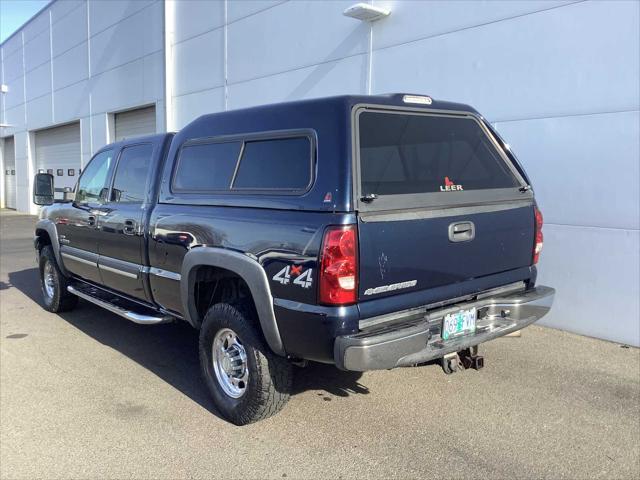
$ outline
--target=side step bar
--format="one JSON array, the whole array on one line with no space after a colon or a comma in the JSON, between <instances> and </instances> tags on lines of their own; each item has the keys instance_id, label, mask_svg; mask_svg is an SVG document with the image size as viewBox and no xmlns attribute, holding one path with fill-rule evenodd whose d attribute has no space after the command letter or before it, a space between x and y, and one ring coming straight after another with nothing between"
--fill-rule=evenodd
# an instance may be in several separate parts
<instances>
[{"instance_id":1,"label":"side step bar","mask_svg":"<svg viewBox=\"0 0 640 480\"><path fill-rule=\"evenodd\" d=\"M127 309L103 299L97 297L85 292L80 289L70 285L67 288L68 292L81 298L97 305L128 320L138 324L148 325L164 323L170 322L174 320L173 316L159 314L153 315L141 314Z\"/></svg>"}]
</instances>

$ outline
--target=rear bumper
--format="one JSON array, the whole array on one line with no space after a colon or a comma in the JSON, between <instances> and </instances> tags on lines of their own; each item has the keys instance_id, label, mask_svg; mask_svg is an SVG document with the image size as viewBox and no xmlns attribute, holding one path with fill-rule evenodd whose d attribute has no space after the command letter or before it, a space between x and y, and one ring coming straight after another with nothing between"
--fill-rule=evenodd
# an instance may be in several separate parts
<instances>
[{"instance_id":1,"label":"rear bumper","mask_svg":"<svg viewBox=\"0 0 640 480\"><path fill-rule=\"evenodd\" d=\"M415 310L396 317L392 321L364 329L356 334L337 337L334 346L334 357L336 365L343 370L363 371L408 366L443 357L447 354L468 348L521 329L540 319L550 310L556 291L551 287L539 286L529 290L503 295L494 296L426 312L421 312L417 319ZM443 341L440 335L443 316L449 313L474 307L478 309L476 333Z\"/></svg>"}]
</instances>

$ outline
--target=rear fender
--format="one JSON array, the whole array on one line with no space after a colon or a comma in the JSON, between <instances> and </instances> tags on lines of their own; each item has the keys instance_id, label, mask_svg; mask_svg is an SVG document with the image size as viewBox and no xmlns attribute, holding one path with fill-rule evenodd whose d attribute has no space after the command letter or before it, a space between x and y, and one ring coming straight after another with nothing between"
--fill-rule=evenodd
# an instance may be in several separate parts
<instances>
[{"instance_id":1,"label":"rear fender","mask_svg":"<svg viewBox=\"0 0 640 480\"><path fill-rule=\"evenodd\" d=\"M198 313L192 292L195 282L197 267L202 266L211 266L225 269L235 273L245 281L251 292L262 331L269 346L275 354L286 355L277 325L273 305L273 300L265 271L257 261L243 254L222 248L206 247L199 247L191 250L186 254L182 265L180 286L183 309L187 321L197 329L202 320Z\"/></svg>"}]
</instances>

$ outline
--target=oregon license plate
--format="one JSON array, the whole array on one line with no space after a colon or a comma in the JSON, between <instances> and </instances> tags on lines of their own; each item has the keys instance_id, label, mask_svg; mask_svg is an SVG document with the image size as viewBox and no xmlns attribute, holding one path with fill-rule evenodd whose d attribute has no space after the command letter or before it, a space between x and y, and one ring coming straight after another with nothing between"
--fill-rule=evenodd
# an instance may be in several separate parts
<instances>
[{"instance_id":1,"label":"oregon license plate","mask_svg":"<svg viewBox=\"0 0 640 480\"><path fill-rule=\"evenodd\" d=\"M477 312L476 308L470 308L472 309L461 310L457 312L445 315L442 327L442 339L447 340L453 337L474 333L476 329L476 324Z\"/></svg>"}]
</instances>

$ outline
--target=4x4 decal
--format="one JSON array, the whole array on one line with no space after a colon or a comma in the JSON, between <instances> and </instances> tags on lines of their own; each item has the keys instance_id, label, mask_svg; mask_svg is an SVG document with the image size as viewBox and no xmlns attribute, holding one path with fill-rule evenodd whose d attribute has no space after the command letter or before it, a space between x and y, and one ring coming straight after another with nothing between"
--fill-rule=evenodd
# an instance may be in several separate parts
<instances>
[{"instance_id":1,"label":"4x4 decal","mask_svg":"<svg viewBox=\"0 0 640 480\"><path fill-rule=\"evenodd\" d=\"M293 276L293 284L300 286L306 289L312 287L312 273L313 269L310 268L303 272L302 269L302 265L293 265L291 266L287 266L280 270L272 279L277 282L281 283L283 285L289 285Z\"/></svg>"}]
</instances>

